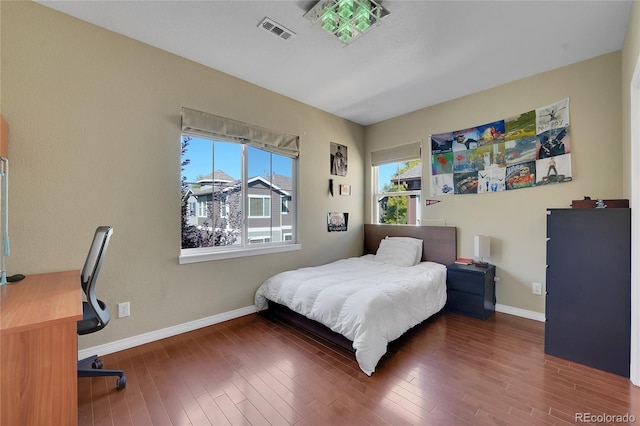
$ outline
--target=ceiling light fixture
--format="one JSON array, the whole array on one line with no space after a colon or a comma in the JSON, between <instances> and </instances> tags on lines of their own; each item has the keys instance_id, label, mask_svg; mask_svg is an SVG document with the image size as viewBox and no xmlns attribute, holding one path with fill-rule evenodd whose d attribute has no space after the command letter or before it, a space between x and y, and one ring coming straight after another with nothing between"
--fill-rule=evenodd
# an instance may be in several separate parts
<instances>
[{"instance_id":1,"label":"ceiling light fixture","mask_svg":"<svg viewBox=\"0 0 640 426\"><path fill-rule=\"evenodd\" d=\"M381 19L389 15L389 11L380 5L380 3L373 0L321 0L303 16L313 24L318 26L326 32L335 36L342 41L345 45L350 43L375 27L379 24Z\"/></svg>"}]
</instances>

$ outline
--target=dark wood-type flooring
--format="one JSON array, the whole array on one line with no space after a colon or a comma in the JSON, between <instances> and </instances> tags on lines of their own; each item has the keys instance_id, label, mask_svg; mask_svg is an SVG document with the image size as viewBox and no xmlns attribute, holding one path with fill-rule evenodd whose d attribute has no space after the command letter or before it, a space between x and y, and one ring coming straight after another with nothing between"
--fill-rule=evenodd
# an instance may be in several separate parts
<instances>
[{"instance_id":1,"label":"dark wood-type flooring","mask_svg":"<svg viewBox=\"0 0 640 426\"><path fill-rule=\"evenodd\" d=\"M575 413L612 423L617 418L601 416L633 415L640 424L640 388L633 386L628 379L544 354L544 323L497 313L485 322L457 315L441 314L416 327L393 344L370 378L361 372L352 354L314 339L297 329L255 314L105 356L105 368L123 368L127 377L127 388L121 391L115 390L115 378L78 379L79 425L354 425L392 425L543 424L562 425L580 423Z\"/></svg>"}]
</instances>

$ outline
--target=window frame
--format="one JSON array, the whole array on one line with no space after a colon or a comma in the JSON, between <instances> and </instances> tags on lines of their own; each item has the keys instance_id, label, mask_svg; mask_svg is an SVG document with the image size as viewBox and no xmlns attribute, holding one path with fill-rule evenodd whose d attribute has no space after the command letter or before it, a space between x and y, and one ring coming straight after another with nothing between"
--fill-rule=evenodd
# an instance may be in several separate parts
<instances>
[{"instance_id":1,"label":"window frame","mask_svg":"<svg viewBox=\"0 0 640 426\"><path fill-rule=\"evenodd\" d=\"M299 159L267 149L262 149L273 155L279 155L291 158L292 162L291 178L292 184L291 196L295 197L295 213L292 220L292 225L286 230L288 235L293 235L290 240L257 244L251 244L248 238L249 229L248 225L249 219L268 219L272 217L271 210L271 196L263 196L255 194L248 194L248 182L247 169L248 159L247 150L250 145L234 139L201 134L196 132L182 131L180 135L181 144L184 137L189 137L210 140L212 144L217 141L235 143L243 145L242 150L242 171L241 184L243 189L242 206L242 211L246 212L241 221L241 239L247 242L241 245L217 246L180 249L179 264L184 264L208 261L284 252L296 251L301 249L301 244L297 243L299 183L298 175ZM254 198L269 198L269 216L251 216L249 208L249 197ZM284 230L280 231L284 236ZM205 201L205 205L209 204Z\"/></svg>"}]
</instances>

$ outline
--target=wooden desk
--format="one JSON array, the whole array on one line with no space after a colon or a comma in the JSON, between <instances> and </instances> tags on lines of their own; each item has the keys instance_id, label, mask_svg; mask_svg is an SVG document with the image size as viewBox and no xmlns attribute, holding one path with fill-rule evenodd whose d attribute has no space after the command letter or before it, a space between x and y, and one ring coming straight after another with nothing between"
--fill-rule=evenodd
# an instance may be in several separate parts
<instances>
[{"instance_id":1,"label":"wooden desk","mask_svg":"<svg viewBox=\"0 0 640 426\"><path fill-rule=\"evenodd\" d=\"M23 281L0 286L0 425L77 425L77 321L82 318L82 292L80 284L80 271L61 272L27 276Z\"/></svg>"}]
</instances>

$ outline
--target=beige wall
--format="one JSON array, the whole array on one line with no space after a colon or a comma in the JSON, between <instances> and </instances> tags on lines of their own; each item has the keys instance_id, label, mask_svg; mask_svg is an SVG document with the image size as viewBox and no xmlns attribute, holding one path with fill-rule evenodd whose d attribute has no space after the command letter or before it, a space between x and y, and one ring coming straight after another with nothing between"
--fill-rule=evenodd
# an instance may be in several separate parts
<instances>
[{"instance_id":1,"label":"beige wall","mask_svg":"<svg viewBox=\"0 0 640 426\"><path fill-rule=\"evenodd\" d=\"M532 282L545 282L546 249L546 208L569 208L572 199L581 199L585 194L595 198L622 198L621 95L620 91L621 55L617 52L525 79L411 113L367 127L366 136L365 195L370 193L369 153L374 150L419 139L423 140L423 161L429 165L429 135L482 124L516 115L569 97L572 146L572 172L574 180L568 183L490 194L482 194L430 197L428 184L423 190L424 198L435 198L442 202L422 209L422 219L445 219L447 225L458 227L458 256L473 257L473 236L478 233L491 236L491 262L497 265L497 303L540 313L544 313L544 297L531 294ZM369 220L370 200L368 196L365 202L365 221Z\"/></svg>"},{"instance_id":2,"label":"beige wall","mask_svg":"<svg viewBox=\"0 0 640 426\"><path fill-rule=\"evenodd\" d=\"M7 260L7 272L28 274L81 268L96 226L107 224L115 229L97 290L114 313L117 302L131 301L131 318L115 319L103 332L80 338L81 349L253 305L255 288L269 275L290 268L323 263L361 253L363 154L364 128L237 79L30 2L1 2L1 109L10 126L9 158L11 163L9 232L11 239L11 255ZM299 216L301 251L178 266L180 238L180 106L185 106L301 136ZM348 145L349 175L335 182L352 184L352 197L329 197L328 192L330 141ZM329 210L350 212L348 233L326 233L326 215Z\"/></svg>"}]
</instances>

